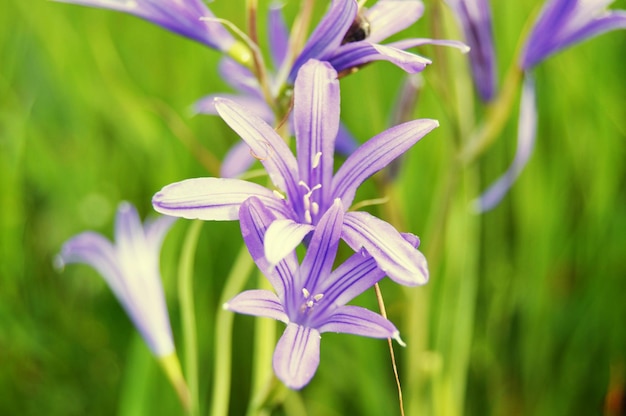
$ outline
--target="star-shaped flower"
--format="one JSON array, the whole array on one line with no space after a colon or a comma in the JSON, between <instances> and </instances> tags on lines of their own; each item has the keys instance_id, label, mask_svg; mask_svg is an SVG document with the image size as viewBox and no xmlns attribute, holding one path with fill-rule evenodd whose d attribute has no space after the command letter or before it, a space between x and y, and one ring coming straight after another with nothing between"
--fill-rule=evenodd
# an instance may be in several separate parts
<instances>
[{"instance_id":1,"label":"star-shaped flower","mask_svg":"<svg viewBox=\"0 0 626 416\"><path fill-rule=\"evenodd\" d=\"M312 60L303 66L296 81L294 93L294 127L296 139L297 159L283 140L268 124L242 106L225 99L217 99L215 105L220 115L247 143L253 155L262 162L278 192L253 183L234 179L196 178L168 185L153 197L153 205L157 211L175 216L208 220L237 220L241 203L255 195L279 218L272 224L265 239L265 248L268 259L276 263L295 248L314 228L336 198L341 199L343 206L348 208L352 203L357 189L362 182L405 152L425 135L438 126L438 121L426 119L415 120L393 127L371 139L357 149L333 175L334 145L339 123L339 88L336 71L327 63ZM346 212L343 223L342 238L356 251L365 248L390 278L407 285L424 284L428 275L425 257L404 240L398 231L389 224L365 212Z\"/></svg>"},{"instance_id":2,"label":"star-shaped flower","mask_svg":"<svg viewBox=\"0 0 626 416\"><path fill-rule=\"evenodd\" d=\"M336 199L320 220L311 238L309 247L300 265L295 252L290 253L274 267L265 258L263 241L268 228L275 220L274 213L265 207L261 200L253 197L245 201L240 208L240 222L244 240L255 262L274 287L275 293L267 290L249 290L238 295L224 305L227 309L241 313L272 318L285 322L287 326L275 349L273 365L276 374L289 388L300 389L311 380L319 364L321 332L338 332L378 338L393 338L403 345L396 327L382 316L364 308L345 304L383 278L385 274L367 252L356 253L332 272L332 267L335 259L342 230L344 211L341 200ZM417 245L420 241L414 236L406 235L407 243Z\"/></svg>"},{"instance_id":3,"label":"star-shaped flower","mask_svg":"<svg viewBox=\"0 0 626 416\"><path fill-rule=\"evenodd\" d=\"M164 216L142 225L136 210L130 203L120 203L116 219L115 234L116 240L115 245L101 235L94 232L85 232L74 237L65 243L58 258L61 266L70 263L85 263L95 268L103 277L117 298L155 356L164 357L174 352L174 345L159 270L159 257L162 241L176 218Z\"/></svg>"}]
</instances>

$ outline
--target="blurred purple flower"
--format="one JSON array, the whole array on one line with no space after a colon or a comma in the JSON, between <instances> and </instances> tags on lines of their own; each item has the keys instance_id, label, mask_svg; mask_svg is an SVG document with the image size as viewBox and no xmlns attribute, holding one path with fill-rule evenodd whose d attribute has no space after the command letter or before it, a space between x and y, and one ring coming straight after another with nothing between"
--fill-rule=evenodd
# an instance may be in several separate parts
<instances>
[{"instance_id":1,"label":"blurred purple flower","mask_svg":"<svg viewBox=\"0 0 626 416\"><path fill-rule=\"evenodd\" d=\"M523 70L528 70L553 54L565 48L609 31L626 28L626 10L607 10L607 6L614 0L548 0L544 6L539 17L529 35L520 60L520 65Z\"/></svg>"},{"instance_id":2,"label":"blurred purple flower","mask_svg":"<svg viewBox=\"0 0 626 416\"><path fill-rule=\"evenodd\" d=\"M153 197L153 205L157 211L170 215L207 220L237 220L241 203L254 195L262 200L278 218L269 229L265 239L265 247L267 258L276 263L293 250L315 227L336 198L341 199L344 207L350 206L361 183L402 154L429 132L438 126L438 121L426 119L411 121L394 127L376 136L358 148L333 175L334 145L338 129L340 108L337 74L328 63L312 60L303 66L296 81L294 93L294 127L296 139L297 159L279 135L266 123L247 109L229 100L217 98L215 106L220 115L242 138L265 167L273 183L285 195L253 183L234 179L202 178L191 179L168 185ZM342 237L356 252L364 247L391 279L407 285L424 284L427 280L428 274L425 257L405 241L391 225L365 212L347 212L344 218Z\"/></svg>"},{"instance_id":3,"label":"blurred purple flower","mask_svg":"<svg viewBox=\"0 0 626 416\"><path fill-rule=\"evenodd\" d=\"M136 210L130 203L122 202L118 209L115 228L115 245L101 235L94 232L85 232L74 237L65 243L57 259L60 266L70 263L85 263L96 269L103 277L129 316L154 355L158 357L164 357L174 352L174 345L159 270L159 256L163 239L176 218L164 216L142 225Z\"/></svg>"},{"instance_id":4,"label":"blurred purple flower","mask_svg":"<svg viewBox=\"0 0 626 416\"><path fill-rule=\"evenodd\" d=\"M241 229L246 244L255 262L273 286L276 293L266 290L248 290L236 296L223 306L227 309L241 313L272 318L284 322L287 326L275 349L272 365L278 378L291 388L300 389L310 381L317 369L319 362L321 333L328 332L347 333L376 338L393 338L404 345L395 326L384 317L364 308L344 305L383 278L385 274L367 252L356 253L336 269L331 271L335 259L342 230L344 210L340 199L336 199L320 220L313 234L307 251L300 265L295 252L291 252L274 267L264 256L264 240L267 230L276 219L273 213L258 199L253 197L245 201L240 208ZM417 246L420 240L408 234L408 241Z\"/></svg>"},{"instance_id":5,"label":"blurred purple flower","mask_svg":"<svg viewBox=\"0 0 626 416\"><path fill-rule=\"evenodd\" d=\"M470 48L469 57L475 85L480 96L483 101L489 101L494 97L496 88L496 72L495 51L493 41L492 19L490 7L488 0L447 0L447 2L454 11L459 21L465 37L466 42Z\"/></svg>"},{"instance_id":6,"label":"blurred purple flower","mask_svg":"<svg viewBox=\"0 0 626 416\"><path fill-rule=\"evenodd\" d=\"M215 18L202 0L69 0L58 0L58 1L125 12L147 20L175 33L197 41L219 51L227 52L235 42L234 38L219 22L200 20L202 18Z\"/></svg>"},{"instance_id":7,"label":"blurred purple flower","mask_svg":"<svg viewBox=\"0 0 626 416\"><path fill-rule=\"evenodd\" d=\"M469 50L465 44L456 41L423 39L407 39L383 45L379 43L412 25L422 16L424 8L422 0L380 0L370 8L360 10L356 0L333 0L329 10L322 19L313 32L291 68L288 79L293 82L301 66L311 58L329 62L338 73L362 66L375 60L386 60L411 73L421 72L432 61L428 59L405 51L406 49L427 44L436 44L456 47L464 51Z\"/></svg>"}]
</instances>

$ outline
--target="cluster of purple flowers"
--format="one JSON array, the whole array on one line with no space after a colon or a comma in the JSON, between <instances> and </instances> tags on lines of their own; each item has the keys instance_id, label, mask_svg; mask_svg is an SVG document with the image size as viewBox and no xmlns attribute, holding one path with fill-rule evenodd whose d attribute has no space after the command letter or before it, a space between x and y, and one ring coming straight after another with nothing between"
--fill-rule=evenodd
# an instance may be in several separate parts
<instances>
[{"instance_id":1,"label":"cluster of purple flowers","mask_svg":"<svg viewBox=\"0 0 626 416\"><path fill-rule=\"evenodd\" d=\"M160 244L174 217L220 221L239 220L244 241L254 261L275 290L250 290L237 295L223 306L236 312L273 318L288 325L275 350L273 364L276 375L288 386L299 390L311 380L319 363L320 334L329 331L400 340L398 329L381 314L345 304L386 276L405 286L421 285L428 281L428 266L415 235L399 233L392 225L365 212L350 210L358 187L370 176L384 168L439 125L436 120L418 119L392 127L358 147L340 122L340 77L373 61L385 60L412 74L424 70L431 61L406 49L430 43L468 49L461 42L414 38L382 44L385 39L415 23L424 11L420 0L379 0L367 10L353 0L333 0L328 10L299 51L289 50L290 38L279 9L270 11L269 26L274 71L262 79L252 63L256 46L230 33L201 0L67 0L68 2L123 11L145 19L225 54L220 71L237 93L211 95L195 103L197 112L219 115L244 141L227 156L221 177L187 179L164 187L152 200L155 210L167 216L142 227L135 210L126 202L119 207L115 246L95 233L83 233L67 242L59 255L64 263L81 262L91 264L103 275L156 356L161 357L175 352L158 267ZM555 51L606 31L626 26L624 12L606 12L607 0L549 0L529 36L519 66L527 72ZM479 96L487 102L497 94L494 46L491 33L491 14L486 0L449 0L458 15L471 50L470 57ZM520 122L520 150L511 170L482 198L482 208L493 207L511 185L530 155L536 122L533 84L530 75L523 89ZM270 176L270 187L235 178L257 158ZM296 156L272 125L287 119L289 132L295 136ZM333 271L340 239L356 252ZM336 171L335 149L348 155ZM303 243L307 252L300 263L295 250Z\"/></svg>"}]
</instances>

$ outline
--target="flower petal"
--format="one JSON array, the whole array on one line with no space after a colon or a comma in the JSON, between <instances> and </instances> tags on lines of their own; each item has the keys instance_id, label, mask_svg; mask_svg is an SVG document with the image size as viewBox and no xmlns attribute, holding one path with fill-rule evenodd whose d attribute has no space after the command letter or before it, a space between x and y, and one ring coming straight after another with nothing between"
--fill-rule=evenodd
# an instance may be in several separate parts
<instances>
[{"instance_id":1,"label":"flower petal","mask_svg":"<svg viewBox=\"0 0 626 416\"><path fill-rule=\"evenodd\" d=\"M366 40L371 43L378 43L386 39L396 33L407 28L417 21L423 15L424 7L423 2L418 0L378 0L370 9L366 10L365 15L371 26L371 32Z\"/></svg>"},{"instance_id":2,"label":"flower petal","mask_svg":"<svg viewBox=\"0 0 626 416\"><path fill-rule=\"evenodd\" d=\"M340 199L336 199L333 204L321 218L314 231L307 251L300 267L299 272L296 276L302 279L297 285L306 288L312 293L319 293L317 288L330 274L336 255L343 225L344 209Z\"/></svg>"},{"instance_id":3,"label":"flower petal","mask_svg":"<svg viewBox=\"0 0 626 416\"><path fill-rule=\"evenodd\" d=\"M436 120L423 119L412 121L393 127L374 137L361 146L348 158L335 175L332 182L332 195L342 199L344 206L349 207L352 203L356 190L364 180L389 164L393 160L401 155L428 133L439 125Z\"/></svg>"},{"instance_id":4,"label":"flower petal","mask_svg":"<svg viewBox=\"0 0 626 416\"><path fill-rule=\"evenodd\" d=\"M366 41L360 41L345 44L338 48L329 61L338 73L347 70L360 67L366 64L374 61L383 60L388 61L399 67L409 73L415 73L423 71L428 64L433 62L428 59L412 53L407 52L395 47L385 45L373 44Z\"/></svg>"},{"instance_id":5,"label":"flower petal","mask_svg":"<svg viewBox=\"0 0 626 416\"><path fill-rule=\"evenodd\" d=\"M285 330L276 347L273 358L273 365L274 371L279 379L288 387L294 389L300 389L309 383L316 371L319 364L320 344L320 334L316 329L300 326L291 322Z\"/></svg>"},{"instance_id":6,"label":"flower petal","mask_svg":"<svg viewBox=\"0 0 626 416\"><path fill-rule=\"evenodd\" d=\"M353 250L358 251L363 247L375 259L379 267L393 280L400 284L411 286L425 284L428 280L428 273L427 262L424 255L403 238L397 230L389 224L365 212L348 212L344 217L344 225L342 237Z\"/></svg>"},{"instance_id":7,"label":"flower petal","mask_svg":"<svg viewBox=\"0 0 626 416\"><path fill-rule=\"evenodd\" d=\"M294 63L288 79L293 82L300 67L310 59L327 60L328 56L332 53L340 46L344 36L352 24L357 14L358 6L356 0L333 0L329 10L324 16L311 35Z\"/></svg>"},{"instance_id":8,"label":"flower petal","mask_svg":"<svg viewBox=\"0 0 626 416\"><path fill-rule=\"evenodd\" d=\"M161 191L154 195L152 202L155 210L163 214L190 219L215 220L237 220L241 203L251 196L255 196L261 199L265 204L276 212L288 215L283 200L275 196L272 191L257 184L236 179L218 178L193 178L165 186Z\"/></svg>"},{"instance_id":9,"label":"flower petal","mask_svg":"<svg viewBox=\"0 0 626 416\"><path fill-rule=\"evenodd\" d=\"M460 41L452 40L441 39L419 38L411 38L390 43L385 46L392 47L398 49L405 50L413 47L417 47L425 45L431 45L452 47L458 49L463 53L467 53L470 51L470 47L466 44Z\"/></svg>"},{"instance_id":10,"label":"flower petal","mask_svg":"<svg viewBox=\"0 0 626 416\"><path fill-rule=\"evenodd\" d=\"M273 123L274 118L274 114L263 99L252 95L241 95L222 93L217 93L206 96L195 102L192 108L193 112L212 115L219 115L215 106L215 98L223 98L233 101L246 108L268 123Z\"/></svg>"},{"instance_id":11,"label":"flower petal","mask_svg":"<svg viewBox=\"0 0 626 416\"><path fill-rule=\"evenodd\" d=\"M275 319L283 322L287 324L289 320L278 297L272 292L265 290L248 290L237 295L232 299L223 305L225 309L238 313Z\"/></svg>"},{"instance_id":12,"label":"flower petal","mask_svg":"<svg viewBox=\"0 0 626 416\"><path fill-rule=\"evenodd\" d=\"M319 184L323 185L320 193L327 196L319 202L320 206L327 206L330 183L333 172L333 164L335 141L339 126L340 100L337 73L328 63L315 60L310 60L301 67L296 80L294 92L294 128L296 137L299 178L311 188Z\"/></svg>"},{"instance_id":13,"label":"flower petal","mask_svg":"<svg viewBox=\"0 0 626 416\"><path fill-rule=\"evenodd\" d=\"M240 209L239 214L241 230L244 241L254 261L273 286L280 299L283 300L285 294L293 284L295 272L299 266L297 256L293 251L284 255L282 261L272 264L266 260L264 243L269 225L276 221L276 217L269 209L265 207L262 201L255 197L251 197L243 203Z\"/></svg>"},{"instance_id":14,"label":"flower petal","mask_svg":"<svg viewBox=\"0 0 626 416\"><path fill-rule=\"evenodd\" d=\"M268 15L269 43L271 46L270 50L274 67L277 71L282 65L284 60L287 55L289 43L289 34L288 29L285 23L282 11L283 4L271 4Z\"/></svg>"},{"instance_id":15,"label":"flower petal","mask_svg":"<svg viewBox=\"0 0 626 416\"><path fill-rule=\"evenodd\" d=\"M503 175L482 194L474 203L474 207L477 212L485 212L494 208L506 194L518 177L527 163L533 151L536 137L537 121L537 116L534 81L530 75L526 73L526 78L523 85L518 126L518 141L516 154L512 164L504 175Z\"/></svg>"},{"instance_id":16,"label":"flower petal","mask_svg":"<svg viewBox=\"0 0 626 416\"><path fill-rule=\"evenodd\" d=\"M216 109L225 122L250 146L253 156L259 159L266 169L273 183L279 188L283 190L291 197L298 195L297 184L297 164L292 152L280 136L264 121L249 110L230 100L217 98L215 102Z\"/></svg>"},{"instance_id":17,"label":"flower petal","mask_svg":"<svg viewBox=\"0 0 626 416\"><path fill-rule=\"evenodd\" d=\"M328 332L345 333L375 338L399 338L399 332L395 326L387 319L376 313L364 308L356 306L343 306L336 309L333 314L325 319L325 321L319 328L320 333Z\"/></svg>"},{"instance_id":18,"label":"flower petal","mask_svg":"<svg viewBox=\"0 0 626 416\"><path fill-rule=\"evenodd\" d=\"M255 160L250 153L250 148L245 142L241 141L231 147L225 156L220 167L220 176L226 178L234 178L239 176L246 172L251 167Z\"/></svg>"},{"instance_id":19,"label":"flower petal","mask_svg":"<svg viewBox=\"0 0 626 416\"><path fill-rule=\"evenodd\" d=\"M314 227L309 224L301 224L289 219L273 221L266 231L264 243L265 249L265 255L270 264L277 264L290 253L294 251L304 238Z\"/></svg>"}]
</instances>

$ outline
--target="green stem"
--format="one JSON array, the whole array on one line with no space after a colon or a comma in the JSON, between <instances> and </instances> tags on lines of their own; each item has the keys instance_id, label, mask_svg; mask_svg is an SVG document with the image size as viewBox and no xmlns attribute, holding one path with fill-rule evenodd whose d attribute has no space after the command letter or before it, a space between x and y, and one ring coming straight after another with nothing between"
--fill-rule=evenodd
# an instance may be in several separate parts
<instances>
[{"instance_id":1,"label":"green stem","mask_svg":"<svg viewBox=\"0 0 626 416\"><path fill-rule=\"evenodd\" d=\"M216 322L215 339L214 366L215 370L213 386L213 403L209 414L213 416L224 416L228 415L231 380L232 352L232 330L234 317L233 313L222 308L217 311ZM227 278L220 300L220 305L224 304L243 289L254 264L248 252L247 248L244 244L238 254Z\"/></svg>"},{"instance_id":2,"label":"green stem","mask_svg":"<svg viewBox=\"0 0 626 416\"><path fill-rule=\"evenodd\" d=\"M185 370L190 396L190 415L195 416L199 414L198 401L198 371L197 348L197 339L195 313L195 306L193 294L193 268L195 253L200 232L203 222L198 220L191 223L184 242L179 267L179 284L178 288L179 300L181 307L181 316L184 344Z\"/></svg>"}]
</instances>

